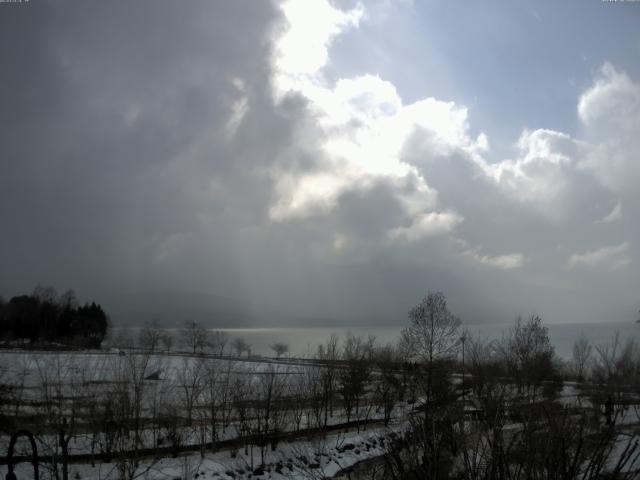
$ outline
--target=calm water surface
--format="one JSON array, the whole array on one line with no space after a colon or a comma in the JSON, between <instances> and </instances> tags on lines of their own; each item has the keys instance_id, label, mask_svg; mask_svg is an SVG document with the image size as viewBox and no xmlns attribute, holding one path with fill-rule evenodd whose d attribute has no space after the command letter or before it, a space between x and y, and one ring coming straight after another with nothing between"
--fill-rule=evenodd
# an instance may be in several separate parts
<instances>
[{"instance_id":1,"label":"calm water surface","mask_svg":"<svg viewBox=\"0 0 640 480\"><path fill-rule=\"evenodd\" d=\"M330 337L332 333L336 333L341 339L345 338L348 332L365 337L374 335L378 344L394 343L398 340L402 327L376 327L277 328L221 329L228 333L231 339L241 337L251 345L252 353L260 355L272 355L273 353L269 346L276 342L283 342L289 345L291 355L300 356L310 356L316 352L318 345L326 342ZM611 344L617 332L621 341L625 342L630 338L640 342L640 324L625 322L627 323L596 323L547 325L550 337L558 355L564 358L570 358L574 341L583 335L595 346ZM490 324L488 325L463 325L475 337L479 336L484 339L500 339L513 324Z\"/></svg>"}]
</instances>

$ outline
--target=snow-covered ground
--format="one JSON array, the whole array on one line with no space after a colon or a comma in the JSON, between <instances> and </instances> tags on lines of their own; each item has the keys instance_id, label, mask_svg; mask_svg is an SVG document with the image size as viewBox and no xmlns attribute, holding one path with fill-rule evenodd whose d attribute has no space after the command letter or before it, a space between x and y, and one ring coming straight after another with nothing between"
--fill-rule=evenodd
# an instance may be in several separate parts
<instances>
[{"instance_id":1,"label":"snow-covered ground","mask_svg":"<svg viewBox=\"0 0 640 480\"><path fill-rule=\"evenodd\" d=\"M3 402L4 415L11 416L13 410L22 416L33 414L47 415L47 409L42 403L46 394L60 401L56 415L70 417L73 401L85 399L101 402L107 392L113 392L123 380L121 372L142 367L144 382L143 418L150 418L157 403L162 400L179 406L178 415L184 419L185 411L181 397L185 392L185 383L195 375L194 369L201 368L220 374L219 382L228 380L233 395L241 383L246 389L246 400L260 396L254 389L262 385L261 377L275 377L292 385L317 366L280 362L239 359L235 360L159 354L147 357L128 352L38 352L0 351L0 384L10 385L13 402ZM143 478L192 478L184 475L187 471L198 472L206 478L311 478L329 476L358 462L382 454L379 436L384 438L385 430L363 426L361 433L332 433L318 439L281 441L276 451L266 453L264 475L259 475L259 448L254 445L246 452L237 450L243 442L228 442L241 438L241 426L237 412L232 412L225 429L218 427L216 443L227 441L227 450L205 454L204 459L198 452L141 464L139 471ZM193 424L186 427L180 419L177 429L181 448L201 444L204 435L205 441L211 440L206 412L196 406L193 413ZM69 441L70 456L99 452L106 439L101 431L97 437L84 427L76 430ZM70 464L71 478L118 478L117 464L96 462L95 466L79 463ZM296 423L289 415L280 426L281 432L292 432L316 427L318 420L307 407ZM40 455L48 455L58 450L57 433L44 431L36 434ZM141 426L140 437L144 446L154 448L167 433L157 426L149 427ZM372 407L369 392L363 399L360 418L366 421L380 420L384 414ZM336 407L327 419L329 428L344 424L348 419L343 409ZM24 475L18 478L29 478L31 465L21 463L17 470ZM0 451L6 451L9 439L7 435L0 435ZM74 414L86 424L86 412L79 409ZM398 407L399 418L403 417L407 405L403 402ZM0 472L6 472L6 467L0 467Z\"/></svg>"},{"instance_id":2,"label":"snow-covered ground","mask_svg":"<svg viewBox=\"0 0 640 480\"><path fill-rule=\"evenodd\" d=\"M374 428L359 433L355 431L335 433L313 440L303 440L281 443L275 452L267 451L262 465L259 449L255 446L247 452L243 450L225 450L214 453L206 452L203 458L200 453L180 455L175 458L163 458L159 460L144 460L137 470L139 478L154 480L205 478L225 480L258 479L289 480L330 478L339 472L361 461L377 457L385 453L384 444L390 434L390 429ZM73 464L69 466L70 478L92 480L118 479L118 465L114 463L96 463L95 467L88 464ZM32 474L32 466L26 462L16 466L17 478L29 478ZM0 466L0 475L4 476L7 471L7 466Z\"/></svg>"},{"instance_id":3,"label":"snow-covered ground","mask_svg":"<svg viewBox=\"0 0 640 480\"><path fill-rule=\"evenodd\" d=\"M252 401L260 397L259 388L264 388L266 379L277 379L288 388L300 381L316 381L311 374L320 367L292 361L274 361L270 359L225 359L184 354L156 354L147 356L134 352L44 352L0 351L0 384L7 396L0 405L6 417L17 416L28 418L30 414L47 415L45 395L60 401L54 415L71 417L73 401L80 400L74 413L84 426L75 431L69 442L69 455L85 455L100 449L95 446L105 439L90 432L87 421L87 401L101 403L107 393L113 394L119 387L137 376L143 386L141 440L143 448L158 448L167 434L159 425L145 426L144 419L157 419L161 402L179 406L175 413L179 420L174 428L181 449L210 441L208 404L225 382L228 393ZM390 428L381 428L383 412L373 404L373 384L369 384L361 398L360 418L369 422L359 432L336 430L347 421L346 412L338 405L328 419L327 426L335 428L329 434L307 439L297 434L279 442L276 451L262 451L255 445L242 449L241 421L237 409L231 413L223 430L217 424L216 441L220 450L216 452L191 453L154 460L145 457L138 469L141 478L153 479L200 478L227 479L281 479L328 478L360 462L385 454L384 441L391 432L403 432L414 405L396 401ZM628 435L639 425L640 415L633 406L618 407L615 420L621 432L614 445L612 459L622 453L630 440ZM119 477L118 464L97 461L94 466L88 463L70 463L70 479L114 479ZM183 396L189 393L189 382L198 375L206 383L211 374L216 375L209 392L200 389L201 403L195 402L191 426L185 426L186 409ZM277 428L282 433L313 429L318 423L311 406L305 405L296 421L289 412ZM593 407L577 383L564 382L557 399L566 406ZM56 431L37 431L40 454L45 455L58 451ZM31 478L30 464L20 464L17 468L20 478ZM279 397L286 403L292 400L295 390L287 390ZM505 431L516 432L523 428L518 422L504 426ZM7 435L0 435L0 451L5 451L9 440ZM245 415L259 415L259 406L252 405ZM260 433L259 420L256 416L252 421ZM4 476L7 467L0 465L0 474ZM470 416L465 423L470 428L473 421ZM455 376L454 383L459 384L462 378Z\"/></svg>"}]
</instances>

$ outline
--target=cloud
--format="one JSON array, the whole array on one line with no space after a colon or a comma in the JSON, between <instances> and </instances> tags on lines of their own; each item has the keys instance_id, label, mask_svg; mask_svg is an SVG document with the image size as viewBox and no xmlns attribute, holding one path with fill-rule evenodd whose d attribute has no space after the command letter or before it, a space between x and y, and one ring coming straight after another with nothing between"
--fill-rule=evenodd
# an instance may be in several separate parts
<instances>
[{"instance_id":1,"label":"cloud","mask_svg":"<svg viewBox=\"0 0 640 480\"><path fill-rule=\"evenodd\" d=\"M538 129L533 131L525 130L518 139L517 146L519 154L515 159L508 159L489 165L485 168L490 178L493 178L497 186L513 199L530 207L554 222L562 222L588 212L596 199L606 200L612 195L586 168L586 159L592 151L592 147L587 142L573 138L568 134L546 129Z\"/></svg>"},{"instance_id":2,"label":"cloud","mask_svg":"<svg viewBox=\"0 0 640 480\"><path fill-rule=\"evenodd\" d=\"M638 84L632 81L626 73L617 70L615 66L607 62L601 67L599 77L595 80L594 84L581 95L578 104L578 113L581 121L587 126L600 124L604 121L610 128L625 132L636 132L640 120L637 115L640 110L640 89Z\"/></svg>"},{"instance_id":3,"label":"cloud","mask_svg":"<svg viewBox=\"0 0 640 480\"><path fill-rule=\"evenodd\" d=\"M299 43L291 40L300 27L292 23L276 43L278 58L273 66L277 97L298 95L304 99L322 131L316 143L322 157L312 167L297 171L287 166L272 171L276 186L277 197L269 210L273 221L299 220L313 215L328 214L339 207L340 198L347 192L358 189L365 190L381 181L397 186L394 193L395 202L403 206L412 226L406 227L407 220L399 218L396 226L387 231L389 237L414 239L431 232L448 230L462 218L454 212L439 213L436 193L429 185L417 166L403 160L404 150L410 138L418 131L431 138L432 146L443 153L462 148L470 151L486 147L486 137L482 134L476 142L468 136L467 111L451 102L442 102L430 97L405 105L393 84L375 75L364 74L350 78L340 78L332 85L323 77L322 70L328 62L328 49L334 36L345 29L357 27L363 9L359 3L353 10L341 11L326 3L319 8L323 13L313 17L314 31L310 39L314 44L315 60L300 66L297 62L280 60L297 57ZM299 15L297 3L284 3L281 8L290 23Z\"/></svg>"},{"instance_id":4,"label":"cloud","mask_svg":"<svg viewBox=\"0 0 640 480\"><path fill-rule=\"evenodd\" d=\"M605 217L595 223L612 223L621 220L623 217L622 210L622 206L619 201L614 207Z\"/></svg>"},{"instance_id":5,"label":"cloud","mask_svg":"<svg viewBox=\"0 0 640 480\"><path fill-rule=\"evenodd\" d=\"M609 270L615 270L627 266L632 262L629 253L631 245L629 242L624 242L618 245L606 246L595 250L591 250L581 254L574 254L569 258L568 265L571 268L580 268L578 267L594 268L603 267Z\"/></svg>"},{"instance_id":6,"label":"cloud","mask_svg":"<svg viewBox=\"0 0 640 480\"><path fill-rule=\"evenodd\" d=\"M279 12L266 2L248 11L242 1L223 6L197 2L187 7L167 2L142 1L126 8L107 6L99 2L61 5L44 1L32 8L9 12L0 19L0 38L20 46L10 55L3 53L0 100L5 107L0 113L7 141L3 146L0 181L0 215L12 234L12 245L0 252L6 275L0 287L12 294L27 291L38 282L54 283L59 289L75 288L81 296L104 301L116 320L120 302L112 301L125 291L202 291L243 296L239 268L233 253L239 231L265 213L271 186L260 174L261 164L273 143L284 143L290 127L270 103L269 79L270 37Z\"/></svg>"},{"instance_id":7,"label":"cloud","mask_svg":"<svg viewBox=\"0 0 640 480\"><path fill-rule=\"evenodd\" d=\"M504 270L509 270L522 267L525 261L524 255L518 253L492 256L484 255L472 250L468 250L464 252L468 257L481 264Z\"/></svg>"},{"instance_id":8,"label":"cloud","mask_svg":"<svg viewBox=\"0 0 640 480\"><path fill-rule=\"evenodd\" d=\"M442 253L439 259L421 257L418 261L445 266L456 264L459 259L472 261L487 270L502 270L528 283L527 275L536 275L535 282L556 283L552 274L563 261L557 252L579 247L593 225L606 218L608 222L621 221L621 209L610 209L620 196L594 166L594 159L602 150L601 138L588 130L582 136L548 128L524 129L514 145L515 156L508 158L495 158L488 135L471 127L470 112L464 105L431 97L405 102L393 83L379 75L364 73L332 80L324 74L331 61L332 43L338 36L357 29L367 19L360 4L353 10L341 11L319 31L328 32L321 43L328 54L303 73L275 65L275 78L287 78L276 98L298 97L302 99L317 128L314 161L299 169L273 169L272 174L277 188L270 210L271 219L282 224L301 225L309 219L332 230L336 218L341 228L325 241L337 252L358 252L358 256L384 254L384 243L409 250L428 240L429 248ZM350 228L361 221L344 203L355 192L365 193L386 229ZM617 75L606 77L609 67L605 66L601 75L580 99L579 120L593 122L599 115L589 108L595 97L588 98L590 91L621 80ZM520 252L497 255L483 254L480 245L486 245L494 251ZM613 133L616 145L627 151L621 135ZM618 257L614 263L618 269L626 260ZM374 186L386 184L383 196ZM578 254L571 263L578 265L583 262ZM627 92L629 84L625 86L617 90Z\"/></svg>"},{"instance_id":9,"label":"cloud","mask_svg":"<svg viewBox=\"0 0 640 480\"><path fill-rule=\"evenodd\" d=\"M308 82L308 77L316 74L328 62L328 47L333 38L351 26L357 26L363 13L363 7L359 2L355 8L345 12L332 6L329 2L313 0L308 2L288 1L281 3L281 10L284 14L286 24L284 31L278 38L274 51L274 57L275 75L273 79L276 97L293 89L301 82Z\"/></svg>"},{"instance_id":10,"label":"cloud","mask_svg":"<svg viewBox=\"0 0 640 480\"><path fill-rule=\"evenodd\" d=\"M440 235L451 232L455 227L463 221L463 218L454 212L430 212L430 213L417 216L409 226L405 227L398 227L390 231L389 235L391 239L413 242L429 236Z\"/></svg>"},{"instance_id":11,"label":"cloud","mask_svg":"<svg viewBox=\"0 0 640 480\"><path fill-rule=\"evenodd\" d=\"M611 63L604 63L593 85L581 95L578 105L578 113L593 146L586 160L586 166L609 188L624 198L635 198L640 177L640 164L637 160L637 153L640 149L640 83L635 82L625 73L618 70Z\"/></svg>"},{"instance_id":12,"label":"cloud","mask_svg":"<svg viewBox=\"0 0 640 480\"><path fill-rule=\"evenodd\" d=\"M233 103L231 106L231 111L226 126L226 131L228 139L234 137L242 121L247 114L249 109L248 100L246 93L246 88L244 82L238 78L232 80L233 85L237 88L239 96Z\"/></svg>"}]
</instances>

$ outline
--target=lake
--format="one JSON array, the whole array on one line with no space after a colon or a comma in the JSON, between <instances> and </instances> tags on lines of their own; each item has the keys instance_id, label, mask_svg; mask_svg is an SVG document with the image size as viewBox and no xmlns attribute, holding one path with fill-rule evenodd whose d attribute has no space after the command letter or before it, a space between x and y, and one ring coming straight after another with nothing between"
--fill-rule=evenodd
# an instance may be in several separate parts
<instances>
[{"instance_id":1,"label":"lake","mask_svg":"<svg viewBox=\"0 0 640 480\"><path fill-rule=\"evenodd\" d=\"M269 346L277 341L289 344L291 356L310 356L315 353L319 344L326 343L332 333L336 333L342 341L348 332L365 337L373 334L379 344L393 343L397 341L404 326L380 326L366 327L359 326L355 327L321 327L299 328L265 328L219 329L228 333L231 339L241 337L251 345L253 354L273 356L273 352ZM573 344L582 334L595 346L611 344L617 331L623 343L632 338L640 342L640 324L632 323L597 323L548 324L549 335L557 353L561 358L571 359ZM483 339L500 339L514 324L487 324L485 325L463 325L473 337L479 336Z\"/></svg>"}]
</instances>

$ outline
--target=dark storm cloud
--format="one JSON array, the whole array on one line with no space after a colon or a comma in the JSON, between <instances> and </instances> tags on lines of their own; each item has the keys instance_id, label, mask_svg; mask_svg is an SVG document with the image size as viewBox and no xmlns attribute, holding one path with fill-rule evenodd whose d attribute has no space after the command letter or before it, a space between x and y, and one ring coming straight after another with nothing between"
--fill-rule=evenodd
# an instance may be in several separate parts
<instances>
[{"instance_id":1,"label":"dark storm cloud","mask_svg":"<svg viewBox=\"0 0 640 480\"><path fill-rule=\"evenodd\" d=\"M233 103L241 94L233 79L241 79L246 96L267 96L271 30L277 26L277 14L271 3L221 2L135 2L118 5L106 2L34 2L3 9L0 29L2 54L1 86L2 161L0 183L0 212L3 220L2 287L6 293L30 289L34 282L45 282L112 299L125 292L153 291L159 288L189 290L206 281L229 292L240 286L227 248L234 243L230 230L238 223L262 217L268 194L265 186L251 176L252 162L269 151L235 150L222 140ZM252 136L271 134L273 141L287 132L272 112L264 112L262 125ZM173 240L174 249L184 248L190 253L166 269L158 265L159 251ZM215 198L211 184L217 182L235 198ZM260 100L251 103L251 108L270 107ZM205 240L202 232L216 234Z\"/></svg>"},{"instance_id":2,"label":"dark storm cloud","mask_svg":"<svg viewBox=\"0 0 640 480\"><path fill-rule=\"evenodd\" d=\"M332 242L330 228L345 221L361 235L372 229L380 210L391 211L385 201L363 219L365 193L344 194L348 217L299 225L271 224L267 209L275 200L270 169L273 165L291 171L315 170L324 161L316 146L321 134L301 97L293 95L274 107L270 82L273 33L283 24L276 6L268 2L139 2L120 5L102 2L41 2L4 10L2 20L2 132L3 154L0 195L4 232L0 257L3 267L0 287L5 296L29 290L38 282L76 290L81 297L102 300L118 322L138 322L155 317L171 322L190 318L226 325L286 321L301 317L317 321L365 318L377 305L360 304L350 293L367 296L366 273L327 262L324 249ZM233 136L228 131L235 103L245 98L247 110Z\"/></svg>"}]
</instances>

